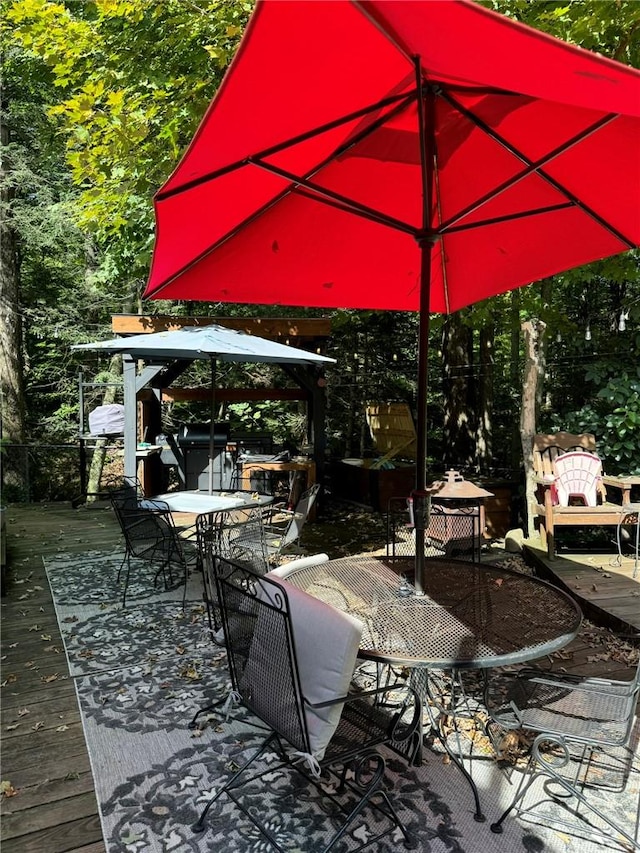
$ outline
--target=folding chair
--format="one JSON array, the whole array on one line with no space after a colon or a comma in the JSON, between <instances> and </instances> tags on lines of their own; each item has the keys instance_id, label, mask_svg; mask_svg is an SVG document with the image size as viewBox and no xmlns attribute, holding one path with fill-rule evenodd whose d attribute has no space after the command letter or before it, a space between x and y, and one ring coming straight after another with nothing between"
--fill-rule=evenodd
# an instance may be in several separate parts
<instances>
[{"instance_id":1,"label":"folding chair","mask_svg":"<svg viewBox=\"0 0 640 853\"><path fill-rule=\"evenodd\" d=\"M264 785L265 797L270 790L269 776L281 769L302 774L317 793L331 835L322 852L330 851L362 813L372 836L353 849L359 850L398 828L408 844L411 840L388 796L389 779L385 779L385 760L378 747L412 739L421 718L420 700L406 684L349 694L362 628L361 622L281 580L258 575L235 561L216 559L216 579L234 694L269 730L261 746L238 771L216 791L193 826L194 833L205 831L208 812L221 797L229 798L278 851L291 850L290 843L284 848L268 825L260 819L258 784ZM283 795L286 810L299 800L294 786ZM337 779L337 789L331 794L326 785L328 776ZM306 798L300 799L302 822L310 806ZM263 755L275 752L280 760L260 762ZM333 809L327 809L327 798L333 802ZM350 839L361 841L354 830Z\"/></svg>"},{"instance_id":2,"label":"folding chair","mask_svg":"<svg viewBox=\"0 0 640 853\"><path fill-rule=\"evenodd\" d=\"M505 729L520 728L537 734L533 742L528 768L510 805L491 826L492 832L501 833L504 820L514 809L523 816L530 812L524 806L526 796L537 779L545 779L544 791L554 806L553 813L542 816L536 808L535 820L584 833L589 838L610 839L610 835L591 821L583 809L588 810L638 850L638 817L636 813L635 838L617 822L615 813L602 810L588 792L600 788L624 789L634 759L629 746L640 685L640 659L634 678L628 682L602 678L547 674L526 669L511 679L506 697L497 709L491 709L492 720Z\"/></svg>"}]
</instances>

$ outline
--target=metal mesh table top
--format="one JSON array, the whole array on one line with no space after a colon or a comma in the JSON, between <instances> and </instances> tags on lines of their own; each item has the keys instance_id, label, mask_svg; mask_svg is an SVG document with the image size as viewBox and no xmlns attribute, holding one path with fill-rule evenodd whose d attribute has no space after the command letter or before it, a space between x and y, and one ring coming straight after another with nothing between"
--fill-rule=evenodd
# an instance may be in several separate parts
<instances>
[{"instance_id":1,"label":"metal mesh table top","mask_svg":"<svg viewBox=\"0 0 640 853\"><path fill-rule=\"evenodd\" d=\"M398 573L398 561L394 561L395 572L384 559L353 556L298 570L286 577L287 581L330 604L359 618L364 625L360 651L361 657L393 663L438 668L485 668L527 661L550 653L566 645L577 634L582 618L578 605L564 592L543 581L506 569L467 562L444 559L428 559L424 595L402 595L401 578ZM413 560L408 560L406 569L413 567Z\"/></svg>"}]
</instances>

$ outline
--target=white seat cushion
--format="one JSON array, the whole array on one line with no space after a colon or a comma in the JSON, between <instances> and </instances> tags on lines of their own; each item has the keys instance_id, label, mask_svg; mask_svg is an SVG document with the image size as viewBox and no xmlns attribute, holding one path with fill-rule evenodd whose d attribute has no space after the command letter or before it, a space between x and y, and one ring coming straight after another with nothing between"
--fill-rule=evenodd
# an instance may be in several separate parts
<instances>
[{"instance_id":1,"label":"white seat cushion","mask_svg":"<svg viewBox=\"0 0 640 853\"><path fill-rule=\"evenodd\" d=\"M363 627L359 620L327 604L282 580L275 582L285 590L288 599L302 694L307 703L321 703L347 695L354 670ZM276 727L282 716L275 705L278 697L287 694L286 688L278 691L278 679L283 677L283 669L274 658L273 636L260 627L260 618L256 626L247 664L240 686L242 692L249 689L253 708L263 719ZM320 760L337 727L343 707L342 703L316 710L305 704L305 713L311 753ZM272 584L263 584L260 593L261 597L271 597L276 591ZM251 688L255 682L263 687L261 692ZM271 689L264 689L265 684L271 684ZM275 642L283 643L282 637ZM293 745L302 748L300 744Z\"/></svg>"}]
</instances>

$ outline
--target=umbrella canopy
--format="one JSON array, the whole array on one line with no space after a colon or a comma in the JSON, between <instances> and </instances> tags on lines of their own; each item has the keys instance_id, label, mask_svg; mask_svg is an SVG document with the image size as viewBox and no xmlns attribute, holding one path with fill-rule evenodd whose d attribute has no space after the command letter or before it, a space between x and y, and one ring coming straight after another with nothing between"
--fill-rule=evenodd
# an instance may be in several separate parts
<instances>
[{"instance_id":1,"label":"umbrella canopy","mask_svg":"<svg viewBox=\"0 0 640 853\"><path fill-rule=\"evenodd\" d=\"M566 269L630 249L640 244L640 72L532 30L469 1L349 0L287 2L258 0L237 54L184 157L155 200L157 239L145 297L354 308L420 310L416 496L426 489L426 408L429 311L447 312Z\"/></svg>"},{"instance_id":2,"label":"umbrella canopy","mask_svg":"<svg viewBox=\"0 0 640 853\"><path fill-rule=\"evenodd\" d=\"M285 345L218 325L199 327L186 327L176 330L134 335L127 337L73 346L74 350L104 350L116 353L125 353L142 359L158 361L209 359L227 362L257 362L303 364L320 364L335 363L334 359Z\"/></svg>"},{"instance_id":3,"label":"umbrella canopy","mask_svg":"<svg viewBox=\"0 0 640 853\"><path fill-rule=\"evenodd\" d=\"M540 33L465 0L442 2L348 2L259 2L234 61L181 163L156 197L157 239L146 297L356 308L420 309L422 240L433 240L429 309L452 312L477 300L637 245L640 240L640 72Z\"/></svg>"}]
</instances>

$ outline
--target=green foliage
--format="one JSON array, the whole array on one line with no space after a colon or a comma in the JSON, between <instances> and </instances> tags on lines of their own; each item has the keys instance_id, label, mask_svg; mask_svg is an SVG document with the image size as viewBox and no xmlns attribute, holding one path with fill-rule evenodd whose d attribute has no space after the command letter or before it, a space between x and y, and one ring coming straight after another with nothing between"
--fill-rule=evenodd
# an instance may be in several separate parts
<instances>
[{"instance_id":1,"label":"green foliage","mask_svg":"<svg viewBox=\"0 0 640 853\"><path fill-rule=\"evenodd\" d=\"M640 4L635 0L478 0L481 4L569 42L610 57L626 64L638 67L640 63Z\"/></svg>"},{"instance_id":2,"label":"green foliage","mask_svg":"<svg viewBox=\"0 0 640 853\"><path fill-rule=\"evenodd\" d=\"M92 232L100 246L112 257L112 268L122 276L137 277L140 286L148 269L153 238L152 195L166 179L192 135L230 60L251 8L251 3L205 0L197 4L168 0L158 3L117 0L62 4L45 0L17 0L8 6L6 17L12 42L42 59L59 94L50 104L49 113L56 120L65 140L66 158L73 182L80 190L74 207L79 226Z\"/></svg>"},{"instance_id":3,"label":"green foliage","mask_svg":"<svg viewBox=\"0 0 640 853\"><path fill-rule=\"evenodd\" d=\"M9 213L20 237L22 312L26 324L25 361L29 397L31 438L70 438L76 427L76 372L88 359L69 354L69 344L107 336L110 313L135 309L147 274L153 241L153 195L175 167L223 76L253 5L242 0L164 0L155 3L138 0L4 0L2 22L8 112L11 140L5 151L14 196ZM520 320L540 316L547 322L549 346L544 418L562 428L595 431L608 460L622 471L639 469L640 449L632 434L638 430L637 378L627 367L640 361L640 290L637 253L632 252L590 265L520 290ZM339 311L333 313L332 351L339 363L327 371L330 444L336 455L356 455L370 446L364 419L364 404L377 400L415 401L417 318L412 313ZM552 34L635 66L640 65L640 4L631 0L549 0L485 0L484 4ZM508 431L518 417L520 386L511 382L510 319L511 294L476 305L465 317L476 333L485 323L496 322L495 394L496 466L507 464ZM273 433L279 441L299 442L303 437L297 408L266 403L229 407L241 424ZM437 345L443 320L434 315L431 328L429 412L430 451L440 454L443 356ZM221 376L224 384L266 386L282 380L267 369ZM176 314L215 313L219 306L153 302L153 310ZM224 306L224 314L278 316L281 307ZM176 406L170 416L178 419L209 418L205 407ZM472 384L482 367L476 363L466 366ZM289 316L327 314L299 309L286 311ZM625 314L626 331L617 331L621 315ZM209 384L205 372L193 384ZM587 321L593 341L584 341Z\"/></svg>"}]
</instances>

